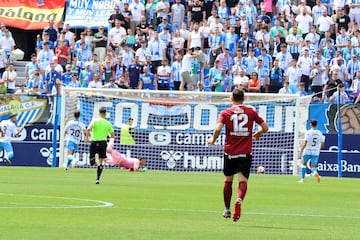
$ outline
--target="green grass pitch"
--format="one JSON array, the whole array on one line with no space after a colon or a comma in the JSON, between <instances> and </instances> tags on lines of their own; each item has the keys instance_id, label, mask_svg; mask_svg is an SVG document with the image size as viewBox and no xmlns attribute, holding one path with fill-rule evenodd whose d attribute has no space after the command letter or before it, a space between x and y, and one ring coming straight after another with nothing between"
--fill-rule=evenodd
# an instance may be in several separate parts
<instances>
[{"instance_id":1,"label":"green grass pitch","mask_svg":"<svg viewBox=\"0 0 360 240\"><path fill-rule=\"evenodd\" d=\"M305 184L297 183L298 177L275 175L251 175L247 195L242 208L242 218L236 223L222 217L223 207L222 194L223 178L222 173L209 173L148 171L144 173L137 173L112 169L104 169L100 185L95 185L95 169L71 169L65 173L62 169L23 167L6 167L0 166L0 239L24 239L28 240L51 239L124 239L131 240L144 239L159 240L166 239L173 240L246 239L303 240L358 239L360 218L360 202L359 179L322 178L318 185L313 178L307 178ZM233 201L236 194L235 183L233 189Z\"/></svg>"}]
</instances>

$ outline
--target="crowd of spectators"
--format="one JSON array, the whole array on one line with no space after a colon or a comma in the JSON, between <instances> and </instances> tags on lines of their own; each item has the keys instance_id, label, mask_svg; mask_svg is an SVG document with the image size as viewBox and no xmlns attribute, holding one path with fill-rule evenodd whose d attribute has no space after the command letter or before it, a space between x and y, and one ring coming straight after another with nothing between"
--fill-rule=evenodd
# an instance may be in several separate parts
<instances>
[{"instance_id":1,"label":"crowd of spectators","mask_svg":"<svg viewBox=\"0 0 360 240\"><path fill-rule=\"evenodd\" d=\"M51 21L39 37L36 51L25 69L26 85L20 86L19 93L42 94L58 94L61 86L97 88L120 88L166 90L203 91L228 92L237 87L249 92L266 93L298 94L303 95L314 94L313 102L335 101L338 88L344 90L342 102L359 102L360 96L360 0L279 0L275 1L243 0L237 1L229 0L211 1L189 0L120 0L116 4L108 20L110 26L100 26L96 29L85 29L78 40L69 23L65 23L60 32ZM2 76L0 91L5 82L8 93L15 93L14 72L12 63L5 70L5 60L15 43L6 27L0 27L0 68ZM5 54L1 54L3 48Z\"/></svg>"}]
</instances>

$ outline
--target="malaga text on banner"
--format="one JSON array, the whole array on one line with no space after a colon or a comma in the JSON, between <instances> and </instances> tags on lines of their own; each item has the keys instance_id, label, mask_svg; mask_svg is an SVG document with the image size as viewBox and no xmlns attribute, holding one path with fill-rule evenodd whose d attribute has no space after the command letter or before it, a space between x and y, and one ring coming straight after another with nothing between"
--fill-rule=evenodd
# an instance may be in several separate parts
<instances>
[{"instance_id":1,"label":"malaga text on banner","mask_svg":"<svg viewBox=\"0 0 360 240\"><path fill-rule=\"evenodd\" d=\"M47 26L49 21L52 20L54 21L54 26L59 26L60 22L61 22L64 10L64 0L26 0L28 1L20 0L12 0L10 1L2 1L0 8L0 22L4 23L8 26L21 29L28 30L38 30L43 29Z\"/></svg>"}]
</instances>

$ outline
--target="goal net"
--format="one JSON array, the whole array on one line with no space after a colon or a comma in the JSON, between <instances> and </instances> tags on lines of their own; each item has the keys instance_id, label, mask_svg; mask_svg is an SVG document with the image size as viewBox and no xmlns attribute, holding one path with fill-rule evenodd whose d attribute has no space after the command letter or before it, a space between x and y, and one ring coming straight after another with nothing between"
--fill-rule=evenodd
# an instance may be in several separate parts
<instances>
[{"instance_id":1,"label":"goal net","mask_svg":"<svg viewBox=\"0 0 360 240\"><path fill-rule=\"evenodd\" d=\"M80 120L87 126L93 118L98 116L98 111L102 106L107 109L107 119L113 124L115 131L115 149L129 157L139 158L144 156L147 160L147 168L151 170L192 171L222 171L223 165L223 146L225 141L224 128L221 135L215 145L208 145L207 140L212 134L220 111L232 105L229 97L231 93L160 91L139 90L63 88L62 93L60 136L60 155L59 166L61 167L66 155L64 129L65 124L72 119L74 111L80 110L81 114ZM300 139L303 139L308 118L308 106L311 98L301 97L296 95L264 94L246 93L244 104L253 106L265 120L270 128L268 133L264 134L259 141L254 141L253 150L253 173L260 165L265 167L267 173L280 174L297 174L297 156L300 144ZM74 157L79 161L77 167L89 167L89 144L82 142ZM135 132L134 136L135 144L130 142L120 144L121 130L126 124L130 116L133 120L132 127ZM254 132L259 128L255 123Z\"/></svg>"}]
</instances>

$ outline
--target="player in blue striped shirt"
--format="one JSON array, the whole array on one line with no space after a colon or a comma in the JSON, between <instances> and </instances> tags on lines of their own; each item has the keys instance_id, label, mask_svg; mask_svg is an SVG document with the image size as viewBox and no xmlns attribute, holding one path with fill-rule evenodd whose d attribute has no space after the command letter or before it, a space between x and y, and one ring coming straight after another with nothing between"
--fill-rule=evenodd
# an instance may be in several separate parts
<instances>
[{"instance_id":1,"label":"player in blue striped shirt","mask_svg":"<svg viewBox=\"0 0 360 240\"><path fill-rule=\"evenodd\" d=\"M67 147L67 160L63 163L64 170L68 170L67 169L71 163L74 167L77 161L74 157L74 153L78 148L79 144L85 135L86 133L86 128L85 124L80 121L80 111L75 111L74 114L74 119L69 121L66 125L65 128L65 132L67 140L66 149Z\"/></svg>"}]
</instances>

